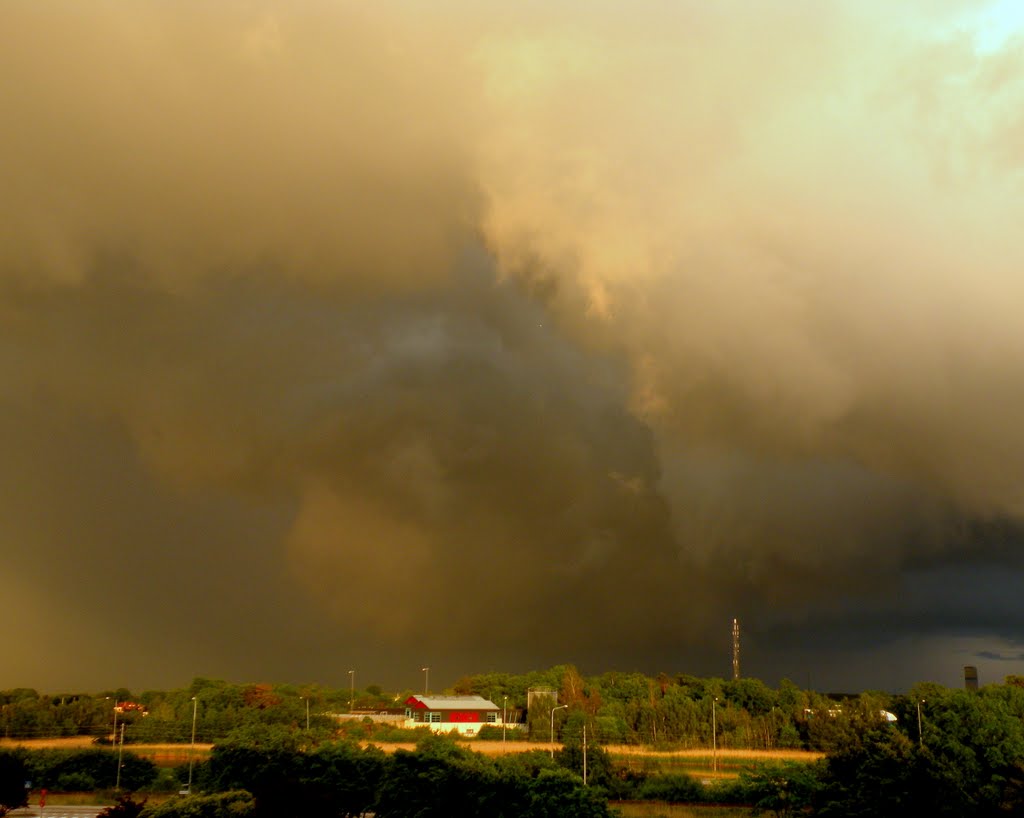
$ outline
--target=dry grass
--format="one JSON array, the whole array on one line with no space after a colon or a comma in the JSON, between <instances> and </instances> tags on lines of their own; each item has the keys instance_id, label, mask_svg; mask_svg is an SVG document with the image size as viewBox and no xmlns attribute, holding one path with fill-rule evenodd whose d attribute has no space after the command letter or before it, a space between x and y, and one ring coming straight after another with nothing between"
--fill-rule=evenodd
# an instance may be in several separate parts
<instances>
[{"instance_id":1,"label":"dry grass","mask_svg":"<svg viewBox=\"0 0 1024 818\"><path fill-rule=\"evenodd\" d=\"M685 772L705 778L727 779L736 777L743 768L760 762L777 761L793 761L809 763L823 757L823 753L798 750L748 750L730 749L718 751L717 771L712 773L713 759L711 749L693 749L669 751L661 751L635 745L607 745L602 748L608 752L617 766L653 768L663 772ZM488 756L497 756L536 750L547 752L552 748L550 742L513 742L466 740L463 746ZM386 743L362 742L363 746L374 744L386 752L393 752L399 749L411 751L415 749L415 743ZM554 749L561 749L562 745L556 742Z\"/></svg>"},{"instance_id":2,"label":"dry grass","mask_svg":"<svg viewBox=\"0 0 1024 818\"><path fill-rule=\"evenodd\" d=\"M14 747L19 746L31 749L73 749L94 746L94 738L87 736L78 736L74 737L30 739L20 739L0 738L0 747Z\"/></svg>"},{"instance_id":3,"label":"dry grass","mask_svg":"<svg viewBox=\"0 0 1024 818\"><path fill-rule=\"evenodd\" d=\"M700 775L709 776L713 753L708 749L656 750L636 745L608 745L604 748L616 762L631 766L638 764L684 770L701 770ZM729 777L744 766L765 761L787 761L812 762L823 757L824 753L795 750L756 750L722 749L717 752L721 776ZM162 766L171 766L188 760L191 745L179 743L126 744L126 749L137 755L151 759ZM31 749L77 749L99 746L111 749L109 745L95 745L93 737L74 737L38 739L0 739L0 746L21 746ZM465 747L488 756L526 752L536 750L547 752L552 748L550 742L511 742L470 740L465 742ZM413 742L391 743L362 742L363 747L372 744L389 753L401 749L411 751L416 749ZM208 743L196 743L195 758L202 759L208 757L213 745ZM561 749L561 744L555 743L555 749Z\"/></svg>"},{"instance_id":4,"label":"dry grass","mask_svg":"<svg viewBox=\"0 0 1024 818\"><path fill-rule=\"evenodd\" d=\"M720 759L733 759L777 761L787 760L811 762L823 757L825 753L800 750L784 749L772 750L720 749L716 752ZM636 756L673 758L702 757L710 759L713 751L709 748L659 751L636 745L607 745L604 749L613 755L622 756L638 755Z\"/></svg>"},{"instance_id":5,"label":"dry grass","mask_svg":"<svg viewBox=\"0 0 1024 818\"><path fill-rule=\"evenodd\" d=\"M746 768L769 762L794 761L800 763L810 763L822 757L823 753L793 750L780 750L776 751L731 749L718 751L716 760L709 748L672 751L660 751L634 746L607 747L616 766L651 773L673 774L682 773L705 779L734 779Z\"/></svg>"},{"instance_id":6,"label":"dry grass","mask_svg":"<svg viewBox=\"0 0 1024 818\"><path fill-rule=\"evenodd\" d=\"M125 750L135 755L150 759L160 767L171 767L187 762L190 754L190 745L178 743L152 743L150 744L125 744ZM99 748L114 751L112 745L97 745L90 736L38 739L0 739L0 747L13 747L18 746L33 750L50 749L76 749ZM197 761L208 757L213 745L206 743L196 743L194 757Z\"/></svg>"},{"instance_id":7,"label":"dry grass","mask_svg":"<svg viewBox=\"0 0 1024 818\"><path fill-rule=\"evenodd\" d=\"M739 807L672 804L660 802L611 802L611 806L618 810L624 818L747 818L753 814L749 808Z\"/></svg>"},{"instance_id":8,"label":"dry grass","mask_svg":"<svg viewBox=\"0 0 1024 818\"><path fill-rule=\"evenodd\" d=\"M94 738L86 736L34 739L8 739L0 738L0 746L21 746L31 749L50 749L59 748L71 749L94 746L111 748L111 745L102 745L96 744ZM125 744L125 748L133 750L144 749L148 751L174 751L183 749L187 751L190 745L186 743L153 743ZM195 745L196 750L208 752L214 745L210 743L197 743Z\"/></svg>"},{"instance_id":9,"label":"dry grass","mask_svg":"<svg viewBox=\"0 0 1024 818\"><path fill-rule=\"evenodd\" d=\"M787 760L811 762L823 757L824 753L790 749L770 750L719 749L717 754L720 761L726 762L781 761ZM704 759L710 764L712 753L710 748L675 750L656 750L640 745L603 745L603 749L614 757ZM547 753L552 746L548 741L532 742L516 741L512 742L467 740L464 746L485 755L499 755L539 750ZM376 745L387 751L398 749L415 749L415 743L381 743ZM564 746L556 741L554 749L559 750Z\"/></svg>"}]
</instances>

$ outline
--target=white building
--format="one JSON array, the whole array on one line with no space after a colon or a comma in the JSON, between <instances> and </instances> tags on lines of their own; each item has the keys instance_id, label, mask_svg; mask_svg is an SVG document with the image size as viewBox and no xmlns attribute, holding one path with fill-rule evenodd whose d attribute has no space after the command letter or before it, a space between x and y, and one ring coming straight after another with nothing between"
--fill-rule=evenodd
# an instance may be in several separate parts
<instances>
[{"instance_id":1,"label":"white building","mask_svg":"<svg viewBox=\"0 0 1024 818\"><path fill-rule=\"evenodd\" d=\"M497 726L501 724L501 708L480 696L421 696L413 695L406 700L406 727L428 727L435 732L444 732L457 731L460 735L474 736L482 726L489 724Z\"/></svg>"}]
</instances>

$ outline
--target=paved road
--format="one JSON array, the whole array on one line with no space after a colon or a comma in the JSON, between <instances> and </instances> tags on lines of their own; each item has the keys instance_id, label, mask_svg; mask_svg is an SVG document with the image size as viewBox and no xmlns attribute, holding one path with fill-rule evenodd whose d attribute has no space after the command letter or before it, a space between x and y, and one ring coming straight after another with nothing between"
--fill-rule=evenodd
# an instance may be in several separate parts
<instances>
[{"instance_id":1,"label":"paved road","mask_svg":"<svg viewBox=\"0 0 1024 818\"><path fill-rule=\"evenodd\" d=\"M49 818L93 818L105 808L101 806L73 806L49 805L41 810L38 804L15 810L9 813L10 816L26 816Z\"/></svg>"}]
</instances>

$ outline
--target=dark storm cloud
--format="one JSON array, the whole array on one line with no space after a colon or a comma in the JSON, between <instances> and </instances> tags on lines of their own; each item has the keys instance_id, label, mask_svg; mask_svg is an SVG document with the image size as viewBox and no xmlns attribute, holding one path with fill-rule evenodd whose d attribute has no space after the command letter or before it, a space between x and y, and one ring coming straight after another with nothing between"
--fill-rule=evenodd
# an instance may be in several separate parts
<instances>
[{"instance_id":1,"label":"dark storm cloud","mask_svg":"<svg viewBox=\"0 0 1024 818\"><path fill-rule=\"evenodd\" d=\"M438 654L457 672L573 660L590 665L724 672L728 621L740 615L763 674L786 674L800 641L839 648L955 632L1012 640L1022 623L1007 577L1019 576L1024 345L1018 323L1022 65L1015 50L976 52L959 3L926 21L915 3L898 15L870 4L651 4L646 15L563 2L484 10L476 4L126 4L5 3L0 14L0 341L3 545L18 606L35 611L10 646L35 679L165 682L158 674L325 678L352 662L390 684ZM56 675L38 646L63 648L82 665ZM142 654L83 670L94 653L112 654L127 640Z\"/></svg>"},{"instance_id":2,"label":"dark storm cloud","mask_svg":"<svg viewBox=\"0 0 1024 818\"><path fill-rule=\"evenodd\" d=\"M1019 652L1007 655L1008 654L998 653L991 651L979 651L977 655L980 658L988 659L1000 662L1020 662L1024 661L1024 652Z\"/></svg>"}]
</instances>

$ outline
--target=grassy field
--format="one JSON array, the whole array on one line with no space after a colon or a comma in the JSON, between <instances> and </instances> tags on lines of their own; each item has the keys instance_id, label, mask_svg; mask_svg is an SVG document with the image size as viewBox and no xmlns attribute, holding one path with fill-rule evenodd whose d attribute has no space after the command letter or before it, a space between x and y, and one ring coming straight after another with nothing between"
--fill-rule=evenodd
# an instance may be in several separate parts
<instances>
[{"instance_id":1,"label":"grassy field","mask_svg":"<svg viewBox=\"0 0 1024 818\"><path fill-rule=\"evenodd\" d=\"M749 807L710 806L672 804L661 802L610 802L610 806L617 810L625 818L749 818L754 814Z\"/></svg>"},{"instance_id":2,"label":"grassy field","mask_svg":"<svg viewBox=\"0 0 1024 818\"><path fill-rule=\"evenodd\" d=\"M685 773L699 778L703 781L735 778L744 769L768 762L794 761L808 763L823 757L822 753L797 750L718 750L717 761L710 750L704 749L661 751L634 745L609 745L602 748L609 753L616 767L651 773ZM467 740L465 747L486 755L493 756L537 750L547 752L552 748L548 742L509 742L505 745L499 741ZM414 743L379 743L378 746L386 752L393 752L399 749L414 750ZM556 743L555 749L561 749L561 745Z\"/></svg>"},{"instance_id":3,"label":"grassy field","mask_svg":"<svg viewBox=\"0 0 1024 818\"><path fill-rule=\"evenodd\" d=\"M172 767L189 761L190 745L177 743L155 743L153 744L125 744L125 751L154 761L158 766ZM92 738L87 736L43 739L0 739L0 747L22 746L28 749L82 749L98 747L103 749L114 750L110 745L97 745ZM194 749L194 759L198 761L207 759L213 744L197 743Z\"/></svg>"},{"instance_id":4,"label":"grassy field","mask_svg":"<svg viewBox=\"0 0 1024 818\"><path fill-rule=\"evenodd\" d=\"M734 778L744 769L768 762L794 761L808 763L823 757L823 753L792 750L760 751L756 750L719 750L716 757L708 749L669 751L658 751L630 745L606 746L616 766L651 773L684 773L706 779Z\"/></svg>"},{"instance_id":5,"label":"grassy field","mask_svg":"<svg viewBox=\"0 0 1024 818\"><path fill-rule=\"evenodd\" d=\"M652 773L685 773L705 779L736 777L742 769L768 761L792 761L811 762L822 757L821 753L792 750L760 751L754 750L718 750L716 766L711 752L705 749L670 751L659 751L635 745L609 745L604 747L617 767ZM177 743L155 744L129 744L125 749L139 756L151 759L160 766L169 767L188 762L190 745ZM547 752L552 748L549 742L511 742L470 740L464 743L467 748L489 756L538 750ZM23 746L31 749L62 748L72 749L97 746L90 737L72 737L68 738L12 740L0 739L0 746ZM415 750L415 743L379 743L379 747L389 753L399 749ZM212 745L196 743L194 758L198 761L208 758ZM562 746L555 743L555 750Z\"/></svg>"}]
</instances>

